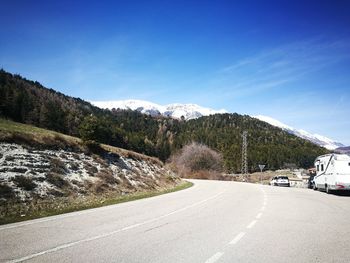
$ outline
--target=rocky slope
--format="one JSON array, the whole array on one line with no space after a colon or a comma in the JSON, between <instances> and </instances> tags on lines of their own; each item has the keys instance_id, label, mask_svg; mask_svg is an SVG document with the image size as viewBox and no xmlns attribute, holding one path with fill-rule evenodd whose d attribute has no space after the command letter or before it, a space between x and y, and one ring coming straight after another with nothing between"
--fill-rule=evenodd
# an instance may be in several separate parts
<instances>
[{"instance_id":1,"label":"rocky slope","mask_svg":"<svg viewBox=\"0 0 350 263\"><path fill-rule=\"evenodd\" d=\"M116 193L123 194L143 190L160 188L177 182L177 177L159 163L144 160L133 157L122 156L112 153L107 153L102 157L97 155L80 152L73 152L65 150L44 150L31 148L17 144L0 143L0 200L5 201L10 198L16 198L22 201L30 200L34 198L60 197L69 196L80 196L113 191Z\"/></svg>"}]
</instances>

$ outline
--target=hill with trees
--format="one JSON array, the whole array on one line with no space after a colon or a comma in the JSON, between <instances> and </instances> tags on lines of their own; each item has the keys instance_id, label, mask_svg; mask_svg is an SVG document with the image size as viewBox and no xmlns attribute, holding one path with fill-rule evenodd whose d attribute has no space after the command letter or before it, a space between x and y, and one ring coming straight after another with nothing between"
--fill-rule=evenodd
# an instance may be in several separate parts
<instances>
[{"instance_id":1,"label":"hill with trees","mask_svg":"<svg viewBox=\"0 0 350 263\"><path fill-rule=\"evenodd\" d=\"M288 133L267 123L246 115L235 114L217 114L187 121L161 117L152 117L135 111L114 109L110 110L100 109L81 99L67 96L52 89L45 88L38 81L31 81L0 69L0 116L19 122L29 124L79 137L86 141L94 141L124 148L155 157L165 161L184 146L192 142L198 142L206 145L222 154L225 170L235 173L240 171L241 162L242 132L248 130L248 165L250 171L258 170L257 164L266 164L268 169L277 169L294 165L306 168L310 166L318 155L328 153L325 149Z\"/></svg>"}]
</instances>

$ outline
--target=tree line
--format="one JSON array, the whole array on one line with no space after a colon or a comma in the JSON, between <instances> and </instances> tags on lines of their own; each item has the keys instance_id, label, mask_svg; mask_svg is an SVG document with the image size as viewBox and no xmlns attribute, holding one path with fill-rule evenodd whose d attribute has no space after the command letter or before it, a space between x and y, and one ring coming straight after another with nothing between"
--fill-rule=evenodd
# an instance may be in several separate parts
<instances>
[{"instance_id":1,"label":"tree line","mask_svg":"<svg viewBox=\"0 0 350 263\"><path fill-rule=\"evenodd\" d=\"M318 155L326 153L327 150L259 120L246 115L232 114L218 114L187 121L160 117L152 117L135 111L115 109L111 110L101 109L81 99L67 96L52 89L47 89L38 82L28 80L18 75L14 75L0 69L0 116L19 122L25 123L79 137L85 140L92 140L135 151L159 158L164 161L183 147L192 142L204 144L222 154L224 166L227 171L235 173L240 171L242 139L241 135L244 130L248 131L248 163L250 172L258 169L257 164L266 164L269 169L278 169L290 164L306 168L312 165L313 161Z\"/></svg>"}]
</instances>

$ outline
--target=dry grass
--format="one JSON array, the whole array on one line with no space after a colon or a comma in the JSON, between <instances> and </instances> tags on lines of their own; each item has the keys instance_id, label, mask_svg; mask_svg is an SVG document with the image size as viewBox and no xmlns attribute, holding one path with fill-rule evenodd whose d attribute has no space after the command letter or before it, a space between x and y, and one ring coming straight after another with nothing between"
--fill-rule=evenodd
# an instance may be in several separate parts
<instances>
[{"instance_id":1,"label":"dry grass","mask_svg":"<svg viewBox=\"0 0 350 263\"><path fill-rule=\"evenodd\" d=\"M253 173L245 175L240 174L228 175L224 175L225 178L231 178L231 180L240 182L261 183L265 184L269 184L271 179L275 176L280 175L287 176L290 178L295 178L295 176L291 171L287 170L281 170L273 171L267 170L269 171L259 172Z\"/></svg>"},{"instance_id":2,"label":"dry grass","mask_svg":"<svg viewBox=\"0 0 350 263\"><path fill-rule=\"evenodd\" d=\"M175 185L165 187L167 188L148 191L135 192L129 194L112 192L108 192L100 195L93 195L81 197L66 197L42 200L43 199L35 199L29 202L23 203L19 203L16 201L9 201L0 206L0 225L3 224L27 220L37 218L49 216L93 208L141 199L185 189L191 187L193 184L189 182L183 181Z\"/></svg>"},{"instance_id":3,"label":"dry grass","mask_svg":"<svg viewBox=\"0 0 350 263\"><path fill-rule=\"evenodd\" d=\"M104 169L100 171L96 174L96 177L100 178L102 181L108 184L113 185L118 184L118 182L117 178L113 176L113 172L109 169Z\"/></svg>"},{"instance_id":4,"label":"dry grass","mask_svg":"<svg viewBox=\"0 0 350 263\"><path fill-rule=\"evenodd\" d=\"M5 142L22 144L30 146L59 149L70 149L77 152L82 152L91 153L86 144L79 138L67 135L61 133L40 128L31 125L19 123L0 118L0 141ZM164 165L159 159L131 151L108 145L100 144L98 147L97 151L109 152L121 156L138 160L142 160L159 165Z\"/></svg>"},{"instance_id":5,"label":"dry grass","mask_svg":"<svg viewBox=\"0 0 350 263\"><path fill-rule=\"evenodd\" d=\"M56 132L40 128L25 124L23 124L3 119L0 118L0 140L5 142L23 144L31 146L43 146L47 147L60 148L64 149L69 147L78 150L83 150L82 141L78 138L66 135Z\"/></svg>"},{"instance_id":6,"label":"dry grass","mask_svg":"<svg viewBox=\"0 0 350 263\"><path fill-rule=\"evenodd\" d=\"M194 179L215 180L228 181L236 181L236 178L232 176L226 175L221 173L210 171L198 171L196 172L190 172L186 174L183 175L183 178Z\"/></svg>"}]
</instances>

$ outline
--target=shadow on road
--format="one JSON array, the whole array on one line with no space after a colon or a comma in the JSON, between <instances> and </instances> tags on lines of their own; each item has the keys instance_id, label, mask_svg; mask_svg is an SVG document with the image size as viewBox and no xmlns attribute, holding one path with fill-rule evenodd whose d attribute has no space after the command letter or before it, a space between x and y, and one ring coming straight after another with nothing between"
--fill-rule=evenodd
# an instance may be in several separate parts
<instances>
[{"instance_id":1,"label":"shadow on road","mask_svg":"<svg viewBox=\"0 0 350 263\"><path fill-rule=\"evenodd\" d=\"M345 196L350 197L350 191L343 191L345 192L340 191L338 192L331 193L334 195L339 196Z\"/></svg>"}]
</instances>

